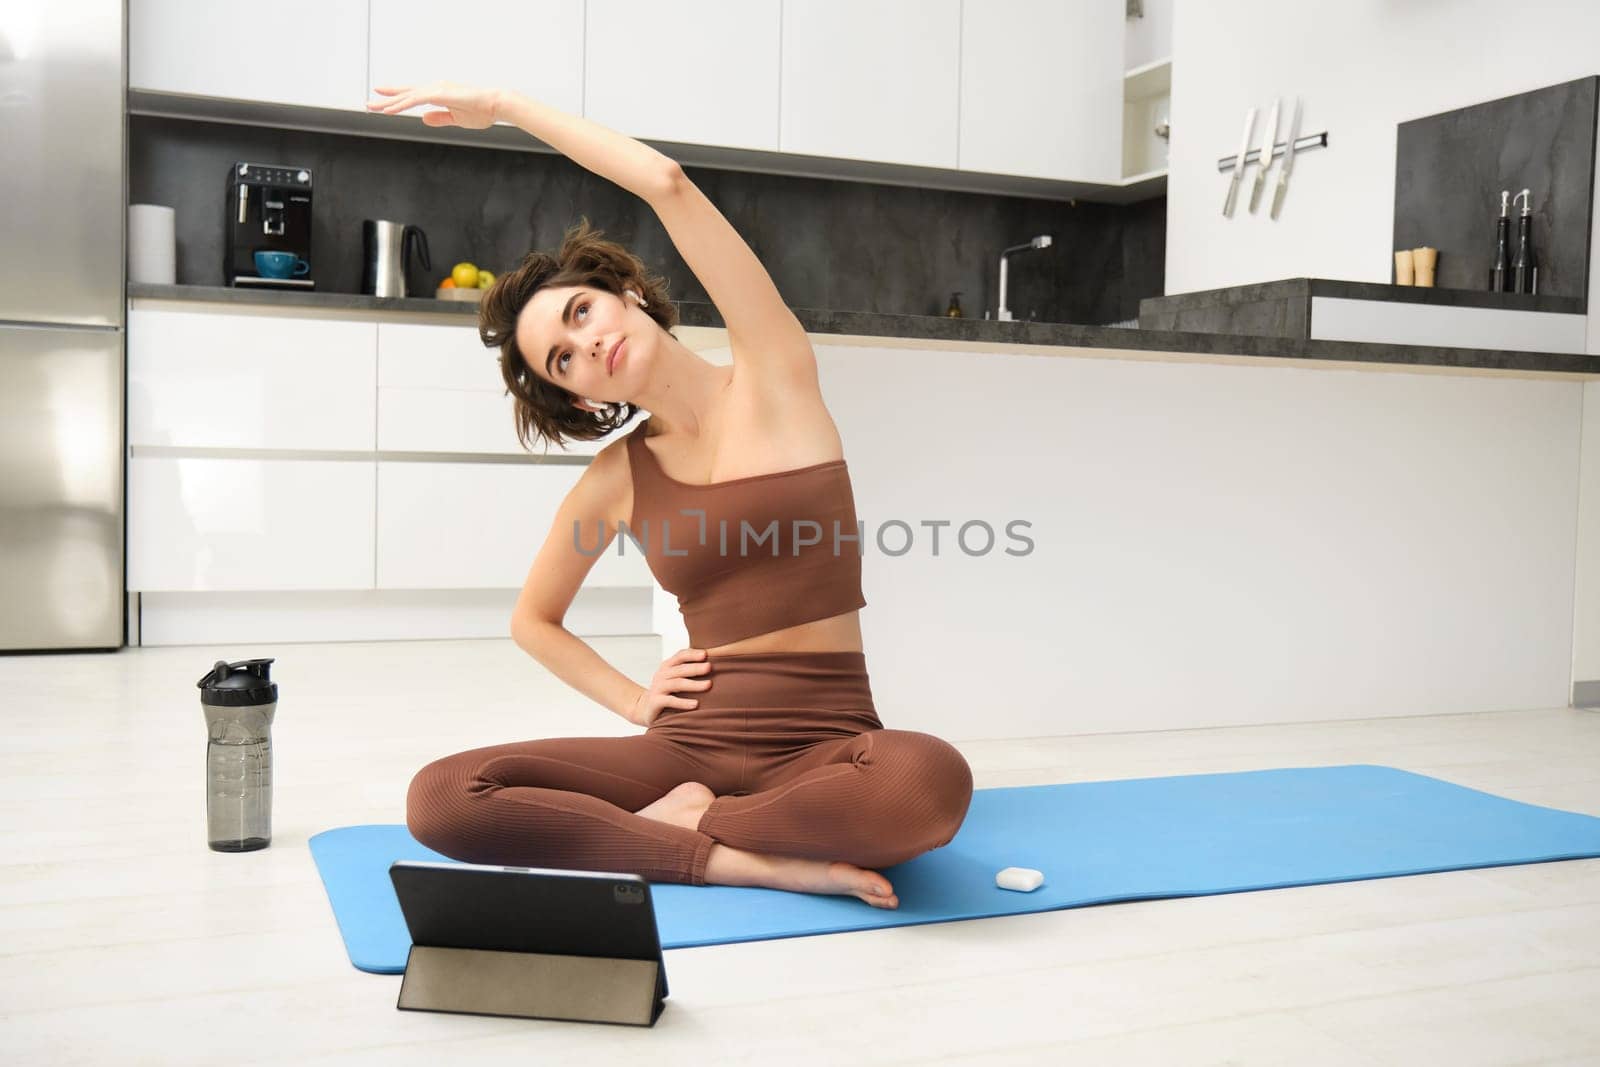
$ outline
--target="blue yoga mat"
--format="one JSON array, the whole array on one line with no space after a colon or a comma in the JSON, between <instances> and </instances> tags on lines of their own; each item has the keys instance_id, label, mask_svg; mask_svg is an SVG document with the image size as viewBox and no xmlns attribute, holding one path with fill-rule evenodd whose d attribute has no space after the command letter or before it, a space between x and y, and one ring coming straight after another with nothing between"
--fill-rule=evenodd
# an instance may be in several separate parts
<instances>
[{"instance_id":1,"label":"blue yoga mat","mask_svg":"<svg viewBox=\"0 0 1600 1067\"><path fill-rule=\"evenodd\" d=\"M975 790L964 826L948 845L884 871L901 901L898 910L877 909L852 896L824 896L754 888L652 883L662 948L668 949L1035 912L1110 902L1216 894L1600 856L1600 818L1518 802L1393 767L1350 765ZM353 965L368 972L402 974L411 942L387 872L395 859L451 861L416 842L402 824L337 827L309 840ZM1043 885L1029 894L998 888L994 875L1010 865L1041 870Z\"/></svg>"}]
</instances>

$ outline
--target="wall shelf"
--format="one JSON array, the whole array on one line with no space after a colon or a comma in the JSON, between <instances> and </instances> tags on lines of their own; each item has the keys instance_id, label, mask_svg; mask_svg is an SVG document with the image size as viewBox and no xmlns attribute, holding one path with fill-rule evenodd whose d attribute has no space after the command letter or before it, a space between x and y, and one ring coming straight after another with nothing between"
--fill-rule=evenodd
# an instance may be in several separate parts
<instances>
[{"instance_id":1,"label":"wall shelf","mask_svg":"<svg viewBox=\"0 0 1600 1067\"><path fill-rule=\"evenodd\" d=\"M1168 57L1128 70L1124 78L1123 129L1123 146L1122 161L1125 187L1132 186L1151 188L1152 179L1160 179L1159 195L1165 192L1165 183L1168 142L1155 133L1157 126L1168 121L1170 110L1172 58Z\"/></svg>"},{"instance_id":2,"label":"wall shelf","mask_svg":"<svg viewBox=\"0 0 1600 1067\"><path fill-rule=\"evenodd\" d=\"M1124 80L1124 101L1148 99L1170 94L1172 58L1168 57L1132 69L1126 72Z\"/></svg>"},{"instance_id":3,"label":"wall shelf","mask_svg":"<svg viewBox=\"0 0 1600 1067\"><path fill-rule=\"evenodd\" d=\"M1168 170L1165 166L1161 168L1126 177L1123 181L1123 187L1131 192L1139 194L1133 199L1138 200L1149 199L1166 194Z\"/></svg>"}]
</instances>

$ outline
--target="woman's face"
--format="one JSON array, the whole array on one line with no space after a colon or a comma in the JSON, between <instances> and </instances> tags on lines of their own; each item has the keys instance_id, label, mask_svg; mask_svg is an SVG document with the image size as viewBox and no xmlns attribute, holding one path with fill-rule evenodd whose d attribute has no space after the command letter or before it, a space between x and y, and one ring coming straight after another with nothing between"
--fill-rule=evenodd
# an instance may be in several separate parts
<instances>
[{"instance_id":1,"label":"woman's face","mask_svg":"<svg viewBox=\"0 0 1600 1067\"><path fill-rule=\"evenodd\" d=\"M632 371L639 356L651 347L655 322L629 297L620 297L603 289L587 286L548 288L537 291L518 316L517 346L534 374L577 396L600 403L626 400L637 394L640 380Z\"/></svg>"}]
</instances>

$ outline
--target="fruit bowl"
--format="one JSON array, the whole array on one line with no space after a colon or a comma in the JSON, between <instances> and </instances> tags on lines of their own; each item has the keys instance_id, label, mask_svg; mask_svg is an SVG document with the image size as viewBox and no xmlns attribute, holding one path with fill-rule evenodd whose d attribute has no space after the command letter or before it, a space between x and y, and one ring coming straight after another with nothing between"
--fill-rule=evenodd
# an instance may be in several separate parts
<instances>
[{"instance_id":1,"label":"fruit bowl","mask_svg":"<svg viewBox=\"0 0 1600 1067\"><path fill-rule=\"evenodd\" d=\"M462 288L438 288L435 294L438 299L471 302L480 302L487 290L475 288L466 289Z\"/></svg>"}]
</instances>

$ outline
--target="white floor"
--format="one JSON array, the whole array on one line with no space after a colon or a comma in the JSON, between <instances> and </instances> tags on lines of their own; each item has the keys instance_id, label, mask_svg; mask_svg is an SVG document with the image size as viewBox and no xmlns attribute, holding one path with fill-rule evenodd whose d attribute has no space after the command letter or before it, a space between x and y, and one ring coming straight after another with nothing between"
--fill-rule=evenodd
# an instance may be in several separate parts
<instances>
[{"instance_id":1,"label":"white floor","mask_svg":"<svg viewBox=\"0 0 1600 1067\"><path fill-rule=\"evenodd\" d=\"M1600 860L1564 862L1211 897L1133 903L979 920L666 952L672 997L654 1029L404 1012L394 1007L401 977L364 974L350 966L305 841L338 824L400 822L410 774L446 752L532 736L627 734L635 729L561 684L505 640L226 648L161 648L93 656L0 657L5 739L0 761L0 1055L9 1063L453 1063L504 1057L531 1063L796 1063L1500 1064L1600 1063ZM1600 815L1600 712L1556 710L960 744L980 787L1361 762L1390 764L1525 801ZM204 729L195 684L214 659L274 655L282 697L273 736L276 780L272 847L249 855L211 853L204 836ZM653 640L607 637L590 643L632 678L646 679L660 661Z\"/></svg>"}]
</instances>

